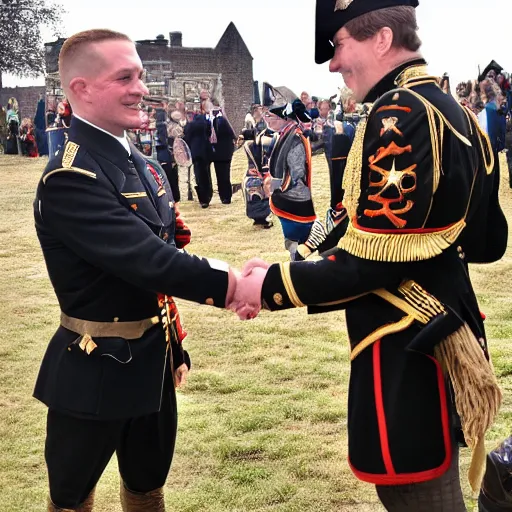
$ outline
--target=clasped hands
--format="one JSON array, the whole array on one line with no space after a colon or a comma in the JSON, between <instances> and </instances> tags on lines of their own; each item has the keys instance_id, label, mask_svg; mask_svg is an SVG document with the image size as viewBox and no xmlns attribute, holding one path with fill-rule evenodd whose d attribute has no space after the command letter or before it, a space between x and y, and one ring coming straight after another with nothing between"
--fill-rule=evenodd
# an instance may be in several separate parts
<instances>
[{"instance_id":1,"label":"clasped hands","mask_svg":"<svg viewBox=\"0 0 512 512\"><path fill-rule=\"evenodd\" d=\"M263 283L270 265L264 261L258 258L253 258L244 265L241 272L233 268L229 268L229 282L228 291L226 299L226 308L234 312L243 320L247 320L255 318L261 309L261 296Z\"/></svg>"}]
</instances>

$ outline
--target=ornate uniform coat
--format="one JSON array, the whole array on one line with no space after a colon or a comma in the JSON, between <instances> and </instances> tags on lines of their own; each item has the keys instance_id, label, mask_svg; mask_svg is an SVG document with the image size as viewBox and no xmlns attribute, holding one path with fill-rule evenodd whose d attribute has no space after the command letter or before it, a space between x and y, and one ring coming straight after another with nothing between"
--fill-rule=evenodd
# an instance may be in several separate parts
<instances>
[{"instance_id":1,"label":"ornate uniform coat","mask_svg":"<svg viewBox=\"0 0 512 512\"><path fill-rule=\"evenodd\" d=\"M470 479L476 486L484 463L483 436L499 406L500 394L489 364L483 322L468 274L467 262L490 262L501 258L507 245L507 225L497 201L497 185L493 181L493 159L487 136L481 132L473 115L440 90L434 77L429 76L422 60L402 66L386 77L370 92L366 101L373 102L367 122L360 122L347 163L343 187L350 223L337 248L312 261L287 263L270 266L262 291L263 305L272 310L307 306L312 313L345 308L351 351L351 372L348 409L349 463L358 478L379 485L409 484L437 478L449 468L460 419L467 443L476 451Z\"/></svg>"},{"instance_id":2,"label":"ornate uniform coat","mask_svg":"<svg viewBox=\"0 0 512 512\"><path fill-rule=\"evenodd\" d=\"M269 136L266 129L255 135L255 131L245 131L244 134L255 139L246 141L243 147L248 159L248 169L243 184L245 196L247 216L251 219L265 221L270 214L269 198L264 189L264 181L269 172L269 155L277 139L277 134L273 132Z\"/></svg>"},{"instance_id":3,"label":"ornate uniform coat","mask_svg":"<svg viewBox=\"0 0 512 512\"><path fill-rule=\"evenodd\" d=\"M149 164L132 145L130 158L124 147L110 135L74 117L65 148L46 168L39 184L34 206L36 228L50 278L62 311L61 324L51 340L41 366L34 395L52 409L81 417L106 420L128 418L159 411L164 376L171 358L175 369L184 362L185 356L180 344L180 326L172 296L223 308L229 279L222 265L179 251L175 243L175 206L169 186L157 163Z\"/></svg>"},{"instance_id":4,"label":"ornate uniform coat","mask_svg":"<svg viewBox=\"0 0 512 512\"><path fill-rule=\"evenodd\" d=\"M270 157L269 171L272 177L280 181L280 185L272 194L270 200L270 206L273 213L283 221L288 221L298 224L304 224L310 228L316 217L311 196L311 146L309 140L303 135L302 131L295 123L291 123L279 134L279 138L273 148ZM285 233L286 238L296 239L293 235L289 236ZM305 237L310 231L306 226Z\"/></svg>"}]
</instances>

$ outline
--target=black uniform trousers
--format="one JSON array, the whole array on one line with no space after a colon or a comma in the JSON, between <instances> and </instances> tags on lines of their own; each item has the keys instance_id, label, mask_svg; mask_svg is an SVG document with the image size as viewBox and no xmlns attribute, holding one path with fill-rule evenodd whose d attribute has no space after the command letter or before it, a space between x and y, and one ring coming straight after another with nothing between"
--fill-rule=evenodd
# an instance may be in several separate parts
<instances>
[{"instance_id":1,"label":"black uniform trousers","mask_svg":"<svg viewBox=\"0 0 512 512\"><path fill-rule=\"evenodd\" d=\"M208 160L201 158L197 158L193 160L194 174L196 182L196 190L199 202L203 205L208 205L213 197L213 190L210 169L210 163Z\"/></svg>"},{"instance_id":2,"label":"black uniform trousers","mask_svg":"<svg viewBox=\"0 0 512 512\"><path fill-rule=\"evenodd\" d=\"M332 149L330 153L326 151L326 157L331 160L331 165L329 166L330 174L330 184L331 200L330 204L331 208L335 209L337 204L343 201L344 193L342 186L347 159L349 153L352 145L350 137L344 134L334 134L332 141Z\"/></svg>"},{"instance_id":3,"label":"black uniform trousers","mask_svg":"<svg viewBox=\"0 0 512 512\"><path fill-rule=\"evenodd\" d=\"M210 167L211 163L203 159L194 159L194 173L196 181L196 190L200 204L209 204L213 196L213 188ZM230 176L231 160L226 161L217 161L213 162L216 175L219 194L220 198L223 203L231 203L232 191Z\"/></svg>"},{"instance_id":4,"label":"black uniform trousers","mask_svg":"<svg viewBox=\"0 0 512 512\"><path fill-rule=\"evenodd\" d=\"M330 207L335 210L337 205L342 202L344 194L343 190L342 185L346 163L346 158L342 157L338 157L334 160L328 159L330 179Z\"/></svg>"},{"instance_id":5,"label":"black uniform trousers","mask_svg":"<svg viewBox=\"0 0 512 512\"><path fill-rule=\"evenodd\" d=\"M47 419L47 435L45 449L45 457L48 469L50 493L51 500L58 508L75 508L84 502L97 483L112 456L116 452L120 474L128 490L144 493L164 486L171 465L175 445L177 426L177 411L175 390L170 376L165 380L161 411L144 416L120 420L104 421L78 418L49 409Z\"/></svg>"},{"instance_id":6,"label":"black uniform trousers","mask_svg":"<svg viewBox=\"0 0 512 512\"><path fill-rule=\"evenodd\" d=\"M224 161L213 161L217 182L219 195L222 202L226 204L231 202L232 194L232 188L230 176L231 163L231 159Z\"/></svg>"},{"instance_id":7,"label":"black uniform trousers","mask_svg":"<svg viewBox=\"0 0 512 512\"><path fill-rule=\"evenodd\" d=\"M173 198L175 202L179 202L181 198L179 186L179 182L178 167L174 161L172 156L167 146L161 146L157 148L157 159L160 164L164 170L172 191Z\"/></svg>"}]
</instances>

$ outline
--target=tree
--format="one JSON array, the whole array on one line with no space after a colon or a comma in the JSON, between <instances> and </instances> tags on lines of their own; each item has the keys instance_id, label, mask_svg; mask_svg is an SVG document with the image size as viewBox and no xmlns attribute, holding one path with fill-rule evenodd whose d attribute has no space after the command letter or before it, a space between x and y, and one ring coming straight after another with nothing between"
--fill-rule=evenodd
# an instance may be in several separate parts
<instances>
[{"instance_id":1,"label":"tree","mask_svg":"<svg viewBox=\"0 0 512 512\"><path fill-rule=\"evenodd\" d=\"M62 7L52 0L0 0L0 91L2 87L1 73L7 72L20 77L37 77L45 72L45 56L41 28L45 26L50 28L57 36L61 19Z\"/></svg>"}]
</instances>

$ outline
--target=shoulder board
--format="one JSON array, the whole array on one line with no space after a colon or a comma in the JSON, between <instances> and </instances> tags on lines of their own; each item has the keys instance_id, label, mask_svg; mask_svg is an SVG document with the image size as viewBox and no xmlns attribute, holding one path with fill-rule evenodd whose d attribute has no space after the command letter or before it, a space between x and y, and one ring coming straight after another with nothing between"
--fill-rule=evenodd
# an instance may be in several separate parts
<instances>
[{"instance_id":1,"label":"shoulder board","mask_svg":"<svg viewBox=\"0 0 512 512\"><path fill-rule=\"evenodd\" d=\"M53 170L49 172L42 178L43 184L46 184L47 180L52 176L58 173L67 172L76 173L81 174L88 177L92 179L97 179L96 173L91 171L75 167L62 167Z\"/></svg>"}]
</instances>

